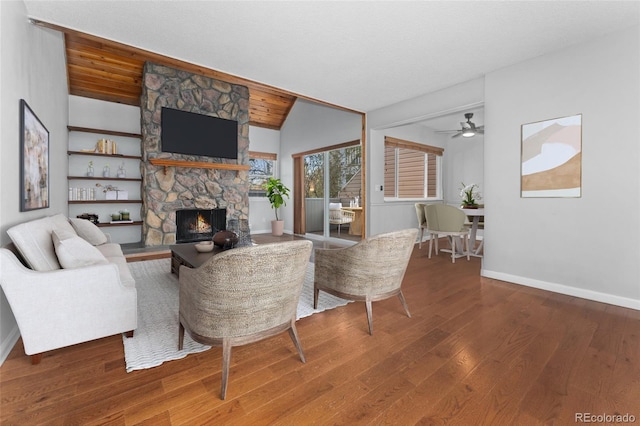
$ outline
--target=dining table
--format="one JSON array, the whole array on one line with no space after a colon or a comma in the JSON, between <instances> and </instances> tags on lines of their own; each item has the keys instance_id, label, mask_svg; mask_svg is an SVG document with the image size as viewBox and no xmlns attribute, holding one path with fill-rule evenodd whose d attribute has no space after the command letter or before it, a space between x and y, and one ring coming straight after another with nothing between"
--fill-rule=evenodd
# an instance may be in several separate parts
<instances>
[{"instance_id":1,"label":"dining table","mask_svg":"<svg viewBox=\"0 0 640 426\"><path fill-rule=\"evenodd\" d=\"M482 257L482 243L477 248L475 247L480 220L484 219L485 213L484 207L479 208L461 208L462 211L470 218L471 222L471 227L469 237L469 247L474 248L470 252L471 256Z\"/></svg>"}]
</instances>

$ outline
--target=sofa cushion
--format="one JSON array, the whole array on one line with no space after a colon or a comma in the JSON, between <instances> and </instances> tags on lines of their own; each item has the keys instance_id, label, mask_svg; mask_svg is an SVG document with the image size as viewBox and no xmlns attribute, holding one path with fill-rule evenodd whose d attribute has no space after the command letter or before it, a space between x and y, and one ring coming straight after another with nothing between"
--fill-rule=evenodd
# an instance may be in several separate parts
<instances>
[{"instance_id":1,"label":"sofa cushion","mask_svg":"<svg viewBox=\"0 0 640 426\"><path fill-rule=\"evenodd\" d=\"M108 243L96 247L109 262L117 265L119 269L119 273L122 284L128 287L135 287L135 281L128 267L126 259L119 244L113 243Z\"/></svg>"},{"instance_id":2,"label":"sofa cushion","mask_svg":"<svg viewBox=\"0 0 640 426\"><path fill-rule=\"evenodd\" d=\"M61 230L52 230L52 239L55 251L61 266L66 269L73 269L98 264L107 264L108 262L105 256L97 249L84 239L76 234Z\"/></svg>"},{"instance_id":3,"label":"sofa cushion","mask_svg":"<svg viewBox=\"0 0 640 426\"><path fill-rule=\"evenodd\" d=\"M52 231L56 229L76 234L65 215L59 214L27 222L14 226L7 231L7 233L30 268L36 271L48 271L60 269L60 265L56 255L52 239Z\"/></svg>"},{"instance_id":4,"label":"sofa cushion","mask_svg":"<svg viewBox=\"0 0 640 426\"><path fill-rule=\"evenodd\" d=\"M73 218L68 219L78 235L87 241L94 246L95 246L107 243L107 237L95 224L88 220L85 219Z\"/></svg>"}]
</instances>

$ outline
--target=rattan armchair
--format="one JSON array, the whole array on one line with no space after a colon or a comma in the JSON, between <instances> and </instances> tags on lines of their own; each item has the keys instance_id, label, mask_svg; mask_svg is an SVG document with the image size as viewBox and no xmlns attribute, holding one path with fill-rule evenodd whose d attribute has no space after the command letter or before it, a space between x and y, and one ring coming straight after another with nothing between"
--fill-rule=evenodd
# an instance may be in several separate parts
<instances>
[{"instance_id":1,"label":"rattan armchair","mask_svg":"<svg viewBox=\"0 0 640 426\"><path fill-rule=\"evenodd\" d=\"M297 307L313 245L310 241L300 240L232 249L214 256L200 267L193 269L181 265L179 277L179 346L181 350L185 331L197 342L213 346L222 346L223 363L222 370L221 399L225 399L232 347L259 341L288 330L303 364L306 360L295 327Z\"/></svg>"},{"instance_id":2,"label":"rattan armchair","mask_svg":"<svg viewBox=\"0 0 640 426\"><path fill-rule=\"evenodd\" d=\"M409 229L377 235L363 240L353 246L337 249L315 249L314 305L316 309L320 290L342 298L357 301L364 301L366 306L369 334L373 335L372 308L372 302L382 300L397 295L401 302L408 317L410 313L401 290L401 285L418 233L418 229Z\"/></svg>"}]
</instances>

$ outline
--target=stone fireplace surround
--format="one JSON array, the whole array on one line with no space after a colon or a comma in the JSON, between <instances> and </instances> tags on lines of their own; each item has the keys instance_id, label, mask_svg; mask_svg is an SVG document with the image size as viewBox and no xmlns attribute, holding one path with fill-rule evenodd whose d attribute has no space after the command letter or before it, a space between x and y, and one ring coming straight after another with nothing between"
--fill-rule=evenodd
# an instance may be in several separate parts
<instances>
[{"instance_id":1,"label":"stone fireplace surround","mask_svg":"<svg viewBox=\"0 0 640 426\"><path fill-rule=\"evenodd\" d=\"M249 110L249 92L247 87L225 82L161 65L146 62L143 71L143 88L141 98L142 160L142 238L145 246L170 245L176 243L176 211L180 209L207 209L226 208L227 219L248 219L249 209L248 191L249 185L247 171L185 167L163 167L150 164L149 159L158 158L189 161L248 164L249 160ZM238 121L238 160L165 153L161 152L161 107L167 107L234 120Z\"/></svg>"}]
</instances>

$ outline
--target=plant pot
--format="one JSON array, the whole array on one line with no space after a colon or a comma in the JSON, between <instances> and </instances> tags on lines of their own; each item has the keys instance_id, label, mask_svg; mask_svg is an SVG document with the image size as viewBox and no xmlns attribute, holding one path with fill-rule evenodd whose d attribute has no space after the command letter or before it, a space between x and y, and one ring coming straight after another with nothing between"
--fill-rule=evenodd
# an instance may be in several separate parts
<instances>
[{"instance_id":1,"label":"plant pot","mask_svg":"<svg viewBox=\"0 0 640 426\"><path fill-rule=\"evenodd\" d=\"M272 227L272 235L275 236L281 236L283 233L284 225L284 221L282 220L273 220L271 221Z\"/></svg>"}]
</instances>

